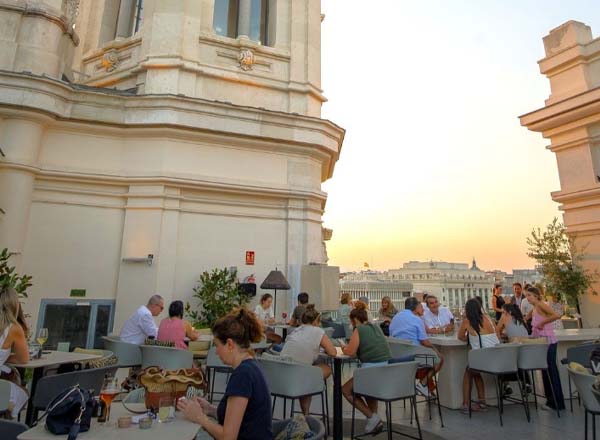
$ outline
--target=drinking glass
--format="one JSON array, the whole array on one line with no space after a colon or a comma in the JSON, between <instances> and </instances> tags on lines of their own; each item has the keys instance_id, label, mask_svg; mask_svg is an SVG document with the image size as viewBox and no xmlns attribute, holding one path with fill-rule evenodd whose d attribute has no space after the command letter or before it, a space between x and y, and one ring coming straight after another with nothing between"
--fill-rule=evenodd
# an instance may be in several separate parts
<instances>
[{"instance_id":1,"label":"drinking glass","mask_svg":"<svg viewBox=\"0 0 600 440\"><path fill-rule=\"evenodd\" d=\"M106 407L106 422L109 422L111 404L114 399L120 392L120 387L118 386L117 379L113 379L112 377L105 377L100 394L100 399L105 403Z\"/></svg>"},{"instance_id":2,"label":"drinking glass","mask_svg":"<svg viewBox=\"0 0 600 440\"><path fill-rule=\"evenodd\" d=\"M159 399L159 404L158 419L159 423L166 423L174 420L175 416L175 399L171 397L164 397Z\"/></svg>"},{"instance_id":3,"label":"drinking glass","mask_svg":"<svg viewBox=\"0 0 600 440\"><path fill-rule=\"evenodd\" d=\"M288 315L287 312L283 311L285 312L282 312L282 316L281 314L283 321L281 321L285 324L286 323L286 319Z\"/></svg>"},{"instance_id":4,"label":"drinking glass","mask_svg":"<svg viewBox=\"0 0 600 440\"><path fill-rule=\"evenodd\" d=\"M41 353L43 349L43 345L44 345L48 338L48 329L46 328L43 328L39 329L38 334L36 340L40 346L40 353Z\"/></svg>"}]
</instances>

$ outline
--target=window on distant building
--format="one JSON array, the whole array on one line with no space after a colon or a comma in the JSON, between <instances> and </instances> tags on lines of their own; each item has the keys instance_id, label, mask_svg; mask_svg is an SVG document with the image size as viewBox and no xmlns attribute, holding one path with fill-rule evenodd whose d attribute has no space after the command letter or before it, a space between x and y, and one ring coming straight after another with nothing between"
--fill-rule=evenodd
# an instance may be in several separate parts
<instances>
[{"instance_id":1,"label":"window on distant building","mask_svg":"<svg viewBox=\"0 0 600 440\"><path fill-rule=\"evenodd\" d=\"M273 38L273 20L275 15L270 13L277 0L215 0L215 6L213 20L213 29L217 35L223 36L231 38L236 38L241 35L246 35L250 40L257 41L264 45L271 45Z\"/></svg>"}]
</instances>

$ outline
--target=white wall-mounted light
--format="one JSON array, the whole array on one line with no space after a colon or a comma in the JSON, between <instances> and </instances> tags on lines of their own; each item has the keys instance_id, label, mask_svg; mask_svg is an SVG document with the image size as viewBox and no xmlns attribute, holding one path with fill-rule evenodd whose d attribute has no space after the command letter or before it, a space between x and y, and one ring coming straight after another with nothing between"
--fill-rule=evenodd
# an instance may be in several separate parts
<instances>
[{"instance_id":1,"label":"white wall-mounted light","mask_svg":"<svg viewBox=\"0 0 600 440\"><path fill-rule=\"evenodd\" d=\"M153 254L148 254L147 257L126 257L122 258L123 263L124 262L131 263L139 263L143 262L148 264L148 266L151 266L153 262L154 256Z\"/></svg>"}]
</instances>

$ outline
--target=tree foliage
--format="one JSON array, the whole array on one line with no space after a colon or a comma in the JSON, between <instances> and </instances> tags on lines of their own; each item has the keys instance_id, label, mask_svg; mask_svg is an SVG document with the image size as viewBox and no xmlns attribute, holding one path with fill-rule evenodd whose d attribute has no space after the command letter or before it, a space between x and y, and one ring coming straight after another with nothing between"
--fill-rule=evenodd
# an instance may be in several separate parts
<instances>
[{"instance_id":1,"label":"tree foliage","mask_svg":"<svg viewBox=\"0 0 600 440\"><path fill-rule=\"evenodd\" d=\"M578 297L589 291L596 294L592 287L593 283L598 279L598 273L584 268L581 263L584 257L584 252L576 247L573 237L568 236L564 225L556 218L543 230L535 227L527 239L527 243L529 247L527 255L537 261L541 268L547 290L572 306L578 306Z\"/></svg>"},{"instance_id":2,"label":"tree foliage","mask_svg":"<svg viewBox=\"0 0 600 440\"><path fill-rule=\"evenodd\" d=\"M198 328L212 327L216 320L229 312L235 307L244 306L249 302L250 298L240 290L236 272L232 272L225 268L223 269L215 269L211 271L206 271L201 274L197 286L193 289L194 293L193 296L199 303L197 307L193 308L190 303L186 303L185 312L190 318L194 326Z\"/></svg>"},{"instance_id":3,"label":"tree foliage","mask_svg":"<svg viewBox=\"0 0 600 440\"><path fill-rule=\"evenodd\" d=\"M3 290L8 287L12 287L16 290L20 297L27 297L26 290L32 285L31 282L32 277L27 275L18 275L15 271L15 266L10 266L8 261L11 255L7 248L4 248L0 253L0 289Z\"/></svg>"}]
</instances>

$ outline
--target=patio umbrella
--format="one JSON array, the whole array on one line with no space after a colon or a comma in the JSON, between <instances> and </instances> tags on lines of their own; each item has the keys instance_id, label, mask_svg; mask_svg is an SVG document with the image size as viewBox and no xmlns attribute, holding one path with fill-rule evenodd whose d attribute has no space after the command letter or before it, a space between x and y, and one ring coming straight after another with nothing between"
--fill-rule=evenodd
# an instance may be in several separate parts
<instances>
[{"instance_id":1,"label":"patio umbrella","mask_svg":"<svg viewBox=\"0 0 600 440\"><path fill-rule=\"evenodd\" d=\"M275 270L271 271L262 283L260 287L261 289L270 290L274 290L274 314L276 317L276 310L277 290L290 290L291 287L287 280L281 271L276 268Z\"/></svg>"}]
</instances>

